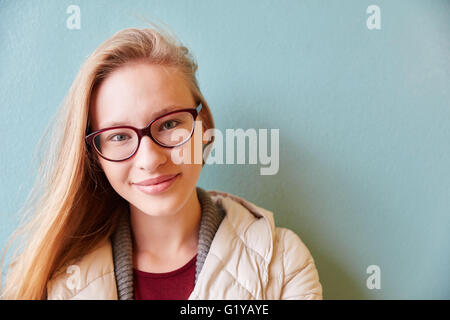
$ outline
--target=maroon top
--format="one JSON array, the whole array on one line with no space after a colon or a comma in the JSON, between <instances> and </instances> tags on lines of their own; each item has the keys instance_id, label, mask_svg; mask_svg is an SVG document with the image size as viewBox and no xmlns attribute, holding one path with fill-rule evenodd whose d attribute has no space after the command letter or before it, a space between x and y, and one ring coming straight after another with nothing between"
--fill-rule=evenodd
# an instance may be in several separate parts
<instances>
[{"instance_id":1,"label":"maroon top","mask_svg":"<svg viewBox=\"0 0 450 320\"><path fill-rule=\"evenodd\" d=\"M196 254L187 264L176 270L164 273L150 273L134 269L133 268L134 278L134 300L187 300L193 290L195 283L196 260L197 256Z\"/></svg>"}]
</instances>

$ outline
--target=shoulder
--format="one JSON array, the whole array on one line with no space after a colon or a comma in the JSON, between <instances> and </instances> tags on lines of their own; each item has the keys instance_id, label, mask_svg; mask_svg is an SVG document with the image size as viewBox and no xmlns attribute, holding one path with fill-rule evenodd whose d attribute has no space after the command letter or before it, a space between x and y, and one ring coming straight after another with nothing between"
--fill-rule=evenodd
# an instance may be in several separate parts
<instances>
[{"instance_id":1,"label":"shoulder","mask_svg":"<svg viewBox=\"0 0 450 320\"><path fill-rule=\"evenodd\" d=\"M322 299L322 287L319 280L319 276L314 259L310 251L298 234L291 230L286 228L276 227L277 241L275 257L274 256L275 265L279 265L282 286L281 299Z\"/></svg>"},{"instance_id":2,"label":"shoulder","mask_svg":"<svg viewBox=\"0 0 450 320\"><path fill-rule=\"evenodd\" d=\"M270 262L273 251L273 247L276 231L272 212L256 205L256 204L236 195L225 192L214 190L209 191L209 193L214 202L224 210L225 216L216 235L217 240L222 245L224 250L229 250L233 248L242 246L250 250L262 258L266 264ZM234 246L230 246L232 238Z\"/></svg>"},{"instance_id":3,"label":"shoulder","mask_svg":"<svg viewBox=\"0 0 450 320\"><path fill-rule=\"evenodd\" d=\"M214 251L220 253L220 257L226 257L231 251L242 252L244 247L249 258L256 259L257 263L249 261L244 265L257 273L259 269L266 270L259 276L269 282L269 278L277 279L279 289L275 289L274 298L279 296L283 299L322 299L322 289L315 263L310 251L302 240L299 235L290 229L276 226L273 213L241 197L221 191L208 191L215 202L220 204L225 210L225 218L220 228L213 246ZM239 258L242 266L244 259L240 253ZM266 273L271 273L267 280Z\"/></svg>"},{"instance_id":4,"label":"shoulder","mask_svg":"<svg viewBox=\"0 0 450 320\"><path fill-rule=\"evenodd\" d=\"M47 299L51 300L70 299L117 299L117 293L115 281L114 266L112 256L112 249L110 241L106 240L98 245L96 248L89 253L67 264L56 272L47 284Z\"/></svg>"},{"instance_id":5,"label":"shoulder","mask_svg":"<svg viewBox=\"0 0 450 320\"><path fill-rule=\"evenodd\" d=\"M305 266L309 263L313 263L313 259L310 251L302 240L299 235L290 229L281 227L277 227L276 231L278 243L278 250L283 259L285 266L287 270L300 269Z\"/></svg>"},{"instance_id":6,"label":"shoulder","mask_svg":"<svg viewBox=\"0 0 450 320\"><path fill-rule=\"evenodd\" d=\"M246 244L253 247L266 247L268 251L266 253L266 258L270 258L276 248L277 251L282 251L282 255L287 258L295 257L295 260L305 262L311 259L311 255L305 244L295 232L286 228L275 226L274 214L270 211L259 206L254 203L237 196L229 193L213 190L209 192L215 202L220 204L224 209L226 216L224 222L231 225L230 232L236 233L239 237Z\"/></svg>"},{"instance_id":7,"label":"shoulder","mask_svg":"<svg viewBox=\"0 0 450 320\"><path fill-rule=\"evenodd\" d=\"M304 262L312 258L306 246L297 234L290 229L279 227L275 225L274 214L270 211L255 204L241 197L229 193L214 190L208 191L214 202L219 204L224 209L225 213L224 223L231 226L226 230L236 235L247 245L260 252L264 251L263 257L269 261L275 250L282 251L283 257L291 257L295 256L295 260Z\"/></svg>"}]
</instances>

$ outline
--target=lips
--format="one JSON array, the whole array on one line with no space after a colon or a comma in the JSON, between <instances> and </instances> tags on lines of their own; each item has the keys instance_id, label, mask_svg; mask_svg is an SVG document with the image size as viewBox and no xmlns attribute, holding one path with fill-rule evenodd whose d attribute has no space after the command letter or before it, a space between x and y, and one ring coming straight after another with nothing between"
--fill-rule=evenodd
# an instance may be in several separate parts
<instances>
[{"instance_id":1,"label":"lips","mask_svg":"<svg viewBox=\"0 0 450 320\"><path fill-rule=\"evenodd\" d=\"M178 174L173 174L171 175L164 175L154 178L141 181L137 183L134 185L145 186L155 185L171 179L175 177Z\"/></svg>"},{"instance_id":2,"label":"lips","mask_svg":"<svg viewBox=\"0 0 450 320\"><path fill-rule=\"evenodd\" d=\"M139 182L142 183L147 183L147 185L145 185L135 184L135 187L143 193L149 195L159 195L164 193L169 190L171 186L175 184L180 174L174 174L176 175L172 175L162 176L152 180L153 179L151 179ZM156 181L160 181L159 183L149 184L148 185L149 181L152 182ZM163 179L167 179L168 176L169 178L170 179L166 180ZM163 181L161 182L162 179Z\"/></svg>"}]
</instances>

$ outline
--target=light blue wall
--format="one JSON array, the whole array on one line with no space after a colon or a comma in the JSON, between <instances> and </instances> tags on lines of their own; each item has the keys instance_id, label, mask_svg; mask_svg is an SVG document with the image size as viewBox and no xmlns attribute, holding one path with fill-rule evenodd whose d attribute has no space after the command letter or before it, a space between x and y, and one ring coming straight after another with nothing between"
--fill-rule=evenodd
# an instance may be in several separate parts
<instances>
[{"instance_id":1,"label":"light blue wall","mask_svg":"<svg viewBox=\"0 0 450 320\"><path fill-rule=\"evenodd\" d=\"M280 170L276 176L260 176L260 165L218 165L205 167L199 182L201 187L232 192L274 212L277 224L296 231L314 255L326 299L384 299L450 298L450 1L384 1L378 0L316 1L269 1L211 0L191 1L0 1L0 130L2 138L0 196L0 245L2 250L18 221L14 215L25 199L33 181L36 164L32 162L32 153L48 121L57 109L85 58L104 40L122 28L147 26L135 14L167 23L192 51L199 63L199 83L213 111L217 128L280 128ZM81 30L70 30L66 28L67 8L72 3L81 8ZM368 30L366 8L373 3L381 8L381 30ZM381 289L368 289L366 267L377 264L381 271Z\"/></svg>"}]
</instances>

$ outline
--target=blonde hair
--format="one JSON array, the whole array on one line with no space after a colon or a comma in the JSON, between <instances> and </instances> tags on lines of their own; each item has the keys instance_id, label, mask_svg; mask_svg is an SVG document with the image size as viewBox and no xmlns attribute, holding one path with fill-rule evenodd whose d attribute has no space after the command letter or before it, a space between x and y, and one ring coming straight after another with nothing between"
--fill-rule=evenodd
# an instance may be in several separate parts
<instances>
[{"instance_id":1,"label":"blonde hair","mask_svg":"<svg viewBox=\"0 0 450 320\"><path fill-rule=\"evenodd\" d=\"M129 28L118 32L102 44L90 55L81 68L70 88L56 116L56 120L49 123L55 126L48 126L38 144L38 150L44 150L44 159L40 163L38 175L25 204L21 210L25 219L13 235L2 257L2 263L8 248L16 237L22 236L21 247L17 248L9 266L2 298L7 299L46 299L46 286L52 275L71 260L83 256L111 235L118 224L117 207L129 205L112 188L92 153L88 152L85 142L85 136L89 129L89 108L94 89L113 71L128 62L142 60L154 64L172 67L180 71L189 84L194 98L203 105L200 115L206 129L214 128L214 122L208 105L200 91L195 74L198 66L187 48L178 42L175 37L156 27L144 29ZM48 143L43 146L43 140Z\"/></svg>"}]
</instances>

